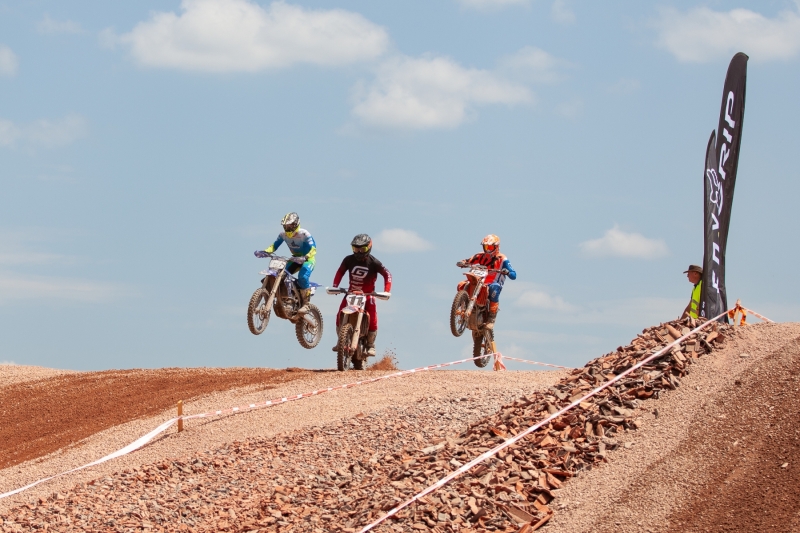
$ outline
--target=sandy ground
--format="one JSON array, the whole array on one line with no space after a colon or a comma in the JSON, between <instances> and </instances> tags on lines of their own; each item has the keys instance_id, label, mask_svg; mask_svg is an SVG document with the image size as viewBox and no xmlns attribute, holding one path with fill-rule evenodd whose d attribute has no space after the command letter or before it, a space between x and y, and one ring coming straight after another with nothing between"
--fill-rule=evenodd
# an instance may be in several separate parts
<instances>
[{"instance_id":1,"label":"sandy ground","mask_svg":"<svg viewBox=\"0 0 800 533\"><path fill-rule=\"evenodd\" d=\"M11 364L0 364L0 388L15 384L39 380L62 375L74 374L76 371L54 369L42 367Z\"/></svg>"},{"instance_id":2,"label":"sandy ground","mask_svg":"<svg viewBox=\"0 0 800 533\"><path fill-rule=\"evenodd\" d=\"M356 465L370 469L368 461L405 462L405 453L453 436L510 400L547 387L566 375L562 372L476 372L436 371L332 393L254 412L188 423L187 431L179 435L174 430L147 447L127 457L49 483L0 503L0 517L7 516L15 505L30 503L30 512L18 507L3 525L9 531L24 531L34 518L62 525L61 531L78 531L81 524L103 523L103 515L121 520L114 527L163 529L165 516L191 516L219 531L255 531L264 526L247 525L237 520L245 511L272 514L270 530L292 530L289 522L281 529L282 512L303 519L302 531L354 531L351 523L330 523L331 517L311 510L323 503L350 505L353 498L373 498L376 513L397 503L392 484L384 478L346 492L349 478L369 479ZM678 388L644 402L635 410L640 429L626 430L615 438L622 446L607 454L608 462L578 474L553 492L555 514L542 531L574 532L759 531L800 531L800 344L800 323L751 325L728 333L724 346L694 363ZM124 445L173 415L166 412L105 430L74 447L0 471L0 491L11 489L37 478L94 459ZM247 389L215 393L187 404L186 414L253 402L342 383L342 374L313 374L264 392ZM421 522L386 526L386 531L439 530L438 526ZM365 454L361 463L337 450L336 439ZM268 500L248 500L262 484L271 486ZM52 519L65 505L73 509L63 522ZM441 490L441 502L458 497L447 487ZM297 493L297 486L310 483L308 491ZM147 516L161 517L156 527Z\"/></svg>"},{"instance_id":3,"label":"sandy ground","mask_svg":"<svg viewBox=\"0 0 800 533\"><path fill-rule=\"evenodd\" d=\"M777 494L770 495L776 482L770 475L796 481L800 469L800 452L795 425L784 421L783 430L789 432L793 445L778 441L771 416L778 412L797 413L798 367L800 363L800 323L753 325L739 330L720 351L693 366L691 374L682 380L683 386L660 399L644 401L640 417L644 427L624 434L620 440L624 445L609 455L609 463L574 478L559 491L557 512L546 530L561 533L593 532L730 531L791 531L792 516L800 510L799 492L781 484ZM716 490L731 483L733 469L744 483L735 485L737 490L715 499ZM768 465L747 460L747 456L766 457ZM757 490L749 494L743 486Z\"/></svg>"},{"instance_id":4,"label":"sandy ground","mask_svg":"<svg viewBox=\"0 0 800 533\"><path fill-rule=\"evenodd\" d=\"M0 500L0 514L15 505L48 496L54 492L67 491L76 484L172 457L179 457L251 438L270 437L284 433L312 428L338 420L351 418L360 413L368 414L394 406L414 404L422 399L431 400L468 391L473 393L500 391L509 396L494 399L493 408L498 408L502 402L534 389L547 387L563 376L563 372L432 371L320 395L277 406L240 414L187 422L185 431L180 434L172 427L164 436L133 454L45 483L16 496ZM105 430L72 447L0 471L0 492L11 490L41 478L91 462L126 445L175 415L175 411L167 411L157 416L137 420ZM290 383L265 391L242 389L215 393L185 404L185 415L252 403L328 387L356 380L357 374L332 373L313 373ZM382 375L388 372L362 372L359 376Z\"/></svg>"}]
</instances>

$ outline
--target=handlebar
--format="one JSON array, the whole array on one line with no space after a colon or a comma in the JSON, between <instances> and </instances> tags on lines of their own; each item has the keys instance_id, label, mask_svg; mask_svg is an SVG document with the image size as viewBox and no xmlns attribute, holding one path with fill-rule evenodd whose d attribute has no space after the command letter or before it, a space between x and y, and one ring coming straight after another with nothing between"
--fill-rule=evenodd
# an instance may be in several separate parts
<instances>
[{"instance_id":1,"label":"handlebar","mask_svg":"<svg viewBox=\"0 0 800 533\"><path fill-rule=\"evenodd\" d=\"M490 269L483 265L475 264L477 265L466 264L468 265L463 265L459 267L461 268L465 268L474 269L485 270L489 272L493 272L502 273L502 269Z\"/></svg>"},{"instance_id":2,"label":"handlebar","mask_svg":"<svg viewBox=\"0 0 800 533\"><path fill-rule=\"evenodd\" d=\"M372 292L370 293L365 293L365 296L372 296L379 299L384 300L389 300L391 296L391 292ZM348 289L335 287L326 287L326 293L333 295L342 294L346 294L350 293ZM354 291L353 294L354 294L360 291Z\"/></svg>"}]
</instances>

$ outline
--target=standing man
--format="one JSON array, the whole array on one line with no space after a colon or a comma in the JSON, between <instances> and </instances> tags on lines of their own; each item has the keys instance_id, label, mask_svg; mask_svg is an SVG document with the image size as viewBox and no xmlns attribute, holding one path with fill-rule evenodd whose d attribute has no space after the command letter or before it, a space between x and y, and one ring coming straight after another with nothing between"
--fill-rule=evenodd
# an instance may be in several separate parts
<instances>
[{"instance_id":1,"label":"standing man","mask_svg":"<svg viewBox=\"0 0 800 533\"><path fill-rule=\"evenodd\" d=\"M699 317L700 304L702 285L703 267L695 265L690 265L685 273L688 279L694 286L691 295L690 301L680 318L690 317L695 319Z\"/></svg>"}]
</instances>

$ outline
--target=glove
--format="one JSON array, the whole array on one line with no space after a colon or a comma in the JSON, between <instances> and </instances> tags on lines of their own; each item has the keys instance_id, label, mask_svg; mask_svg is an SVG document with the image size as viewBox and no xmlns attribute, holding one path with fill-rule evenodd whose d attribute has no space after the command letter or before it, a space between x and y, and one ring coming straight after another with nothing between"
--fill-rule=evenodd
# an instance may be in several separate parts
<instances>
[{"instance_id":1,"label":"glove","mask_svg":"<svg viewBox=\"0 0 800 533\"><path fill-rule=\"evenodd\" d=\"M306 256L300 256L298 257L292 257L292 262L299 264L303 264L306 260Z\"/></svg>"},{"instance_id":2,"label":"glove","mask_svg":"<svg viewBox=\"0 0 800 533\"><path fill-rule=\"evenodd\" d=\"M463 267L462 268L466 266L465 262L461 261L459 261L455 264L459 267Z\"/></svg>"},{"instance_id":3,"label":"glove","mask_svg":"<svg viewBox=\"0 0 800 533\"><path fill-rule=\"evenodd\" d=\"M501 271L501 274L506 275L506 276L509 275L509 270L505 268L504 267Z\"/></svg>"},{"instance_id":4,"label":"glove","mask_svg":"<svg viewBox=\"0 0 800 533\"><path fill-rule=\"evenodd\" d=\"M269 256L269 255L266 251L262 250L258 250L254 252L255 257L261 258L265 258Z\"/></svg>"}]
</instances>

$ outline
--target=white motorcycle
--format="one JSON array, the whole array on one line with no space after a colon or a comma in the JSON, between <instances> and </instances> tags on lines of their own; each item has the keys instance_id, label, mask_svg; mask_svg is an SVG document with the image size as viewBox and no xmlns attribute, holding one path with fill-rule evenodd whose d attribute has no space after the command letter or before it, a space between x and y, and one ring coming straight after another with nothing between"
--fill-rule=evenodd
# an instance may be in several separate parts
<instances>
[{"instance_id":1,"label":"white motorcycle","mask_svg":"<svg viewBox=\"0 0 800 533\"><path fill-rule=\"evenodd\" d=\"M337 367L339 371L345 371L351 369L362 370L368 356L366 342L368 334L369 314L365 310L367 297L371 296L383 300L389 300L391 293L385 292L374 292L366 294L360 291L349 291L343 288L327 288L326 292L332 295L347 294L345 307L339 313L338 349L337 354Z\"/></svg>"},{"instance_id":2,"label":"white motorcycle","mask_svg":"<svg viewBox=\"0 0 800 533\"><path fill-rule=\"evenodd\" d=\"M254 292L249 303L247 313L247 321L250 332L257 336L265 331L273 309L279 318L286 319L295 324L296 336L298 341L303 348L311 349L317 346L322 338L323 328L323 319L320 311L314 304L308 303L309 311L302 315L297 313L301 306L300 289L294 276L286 270L287 264L294 259L269 254L270 261L268 269L259 273L264 276L261 287ZM320 285L310 282L311 296Z\"/></svg>"}]
</instances>

